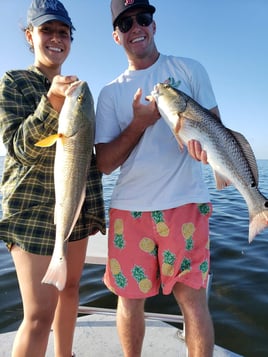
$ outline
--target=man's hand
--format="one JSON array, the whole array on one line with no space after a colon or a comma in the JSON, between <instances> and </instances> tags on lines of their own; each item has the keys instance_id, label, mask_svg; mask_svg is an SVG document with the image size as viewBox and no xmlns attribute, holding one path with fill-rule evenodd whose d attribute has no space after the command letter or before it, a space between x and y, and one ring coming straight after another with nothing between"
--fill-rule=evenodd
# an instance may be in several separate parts
<instances>
[{"instance_id":1,"label":"man's hand","mask_svg":"<svg viewBox=\"0 0 268 357\"><path fill-rule=\"evenodd\" d=\"M142 91L140 88L135 93L132 105L133 109L133 122L134 120L141 125L144 129L144 130L151 125L155 124L156 121L161 117L156 105L155 101L153 97L146 97L146 100L150 103L146 105L141 103Z\"/></svg>"},{"instance_id":2,"label":"man's hand","mask_svg":"<svg viewBox=\"0 0 268 357\"><path fill-rule=\"evenodd\" d=\"M202 148L200 142L195 140L190 140L187 145L189 154L191 157L198 161L200 161L204 164L208 164L207 158L207 154L205 150L202 150Z\"/></svg>"}]
</instances>

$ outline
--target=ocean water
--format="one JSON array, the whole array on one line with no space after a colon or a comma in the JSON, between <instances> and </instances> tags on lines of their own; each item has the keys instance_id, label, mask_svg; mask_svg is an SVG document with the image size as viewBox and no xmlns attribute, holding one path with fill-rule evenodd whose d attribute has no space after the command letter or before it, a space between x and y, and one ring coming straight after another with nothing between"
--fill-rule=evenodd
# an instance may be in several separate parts
<instances>
[{"instance_id":1,"label":"ocean water","mask_svg":"<svg viewBox=\"0 0 268 357\"><path fill-rule=\"evenodd\" d=\"M235 188L229 187L221 191L216 190L213 176L209 167L205 166L204 171L205 178L209 187L214 210L210 223L211 247L211 268L213 276L209 299L209 303L215 329L216 343L246 357L268 357L268 230L264 231L256 237L252 243L248 244L248 213L246 205L242 197ZM12 260L3 243L0 240L0 333L16 330L22 317L22 308L16 276ZM97 265L85 266L81 280L80 297L80 305L114 308L116 304L116 297L107 290L102 282L104 268ZM177 314L178 310L173 296L164 296L160 295L147 300L146 307L147 311ZM259 187L263 194L268 198L268 160L258 160L260 182ZM107 207L116 176L116 174L103 177L105 201ZM0 174L1 176L3 158L0 156Z\"/></svg>"}]
</instances>

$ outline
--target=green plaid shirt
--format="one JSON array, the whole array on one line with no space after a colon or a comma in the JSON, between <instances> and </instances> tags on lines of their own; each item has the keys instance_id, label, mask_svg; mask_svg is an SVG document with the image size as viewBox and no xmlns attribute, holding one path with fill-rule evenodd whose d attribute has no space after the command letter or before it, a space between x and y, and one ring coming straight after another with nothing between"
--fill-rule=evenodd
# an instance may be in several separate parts
<instances>
[{"instance_id":1,"label":"green plaid shirt","mask_svg":"<svg viewBox=\"0 0 268 357\"><path fill-rule=\"evenodd\" d=\"M38 69L33 66L26 70L19 70L6 72L0 83L0 131L3 142L7 150L2 180L2 203L3 217L0 223L0 239L4 240L8 246L16 244L30 253L45 255L51 255L53 251L55 238L54 211L55 200L54 181L54 167L55 145L44 150L33 145L43 138L57 132L58 122L58 114L51 106L46 96L50 83ZM86 198L80 216L69 241L85 238L99 230L105 233L105 217L102 188L101 174L96 167L95 155L93 154L87 183Z\"/></svg>"}]
</instances>

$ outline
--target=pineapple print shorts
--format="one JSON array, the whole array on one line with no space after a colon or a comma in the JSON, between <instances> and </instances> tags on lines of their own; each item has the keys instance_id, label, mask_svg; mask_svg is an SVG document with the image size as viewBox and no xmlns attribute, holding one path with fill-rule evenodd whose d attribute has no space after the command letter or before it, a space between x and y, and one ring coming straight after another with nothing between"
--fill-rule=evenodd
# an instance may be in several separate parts
<instances>
[{"instance_id":1,"label":"pineapple print shorts","mask_svg":"<svg viewBox=\"0 0 268 357\"><path fill-rule=\"evenodd\" d=\"M136 299L157 295L161 285L163 294L167 295L171 293L175 284L179 282L195 289L206 288L210 262L209 239L209 218L212 212L212 206L209 202L202 204L189 204L168 210L147 212L133 212L115 209L110 209L110 223L108 243L108 259L104 278L104 282L111 291L120 296Z\"/></svg>"}]
</instances>

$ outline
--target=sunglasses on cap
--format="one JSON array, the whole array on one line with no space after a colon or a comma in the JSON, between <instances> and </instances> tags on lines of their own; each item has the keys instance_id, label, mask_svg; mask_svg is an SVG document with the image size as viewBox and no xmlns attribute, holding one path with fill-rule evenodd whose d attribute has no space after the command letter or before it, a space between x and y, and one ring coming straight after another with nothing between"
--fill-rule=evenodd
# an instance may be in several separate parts
<instances>
[{"instance_id":1,"label":"sunglasses on cap","mask_svg":"<svg viewBox=\"0 0 268 357\"><path fill-rule=\"evenodd\" d=\"M138 25L145 27L147 27L152 23L153 19L153 15L150 13L146 13L139 13L138 14L126 17L124 17L120 19L116 22L115 27L118 27L121 32L123 33L127 33L132 27L134 22L133 18L135 18Z\"/></svg>"}]
</instances>

